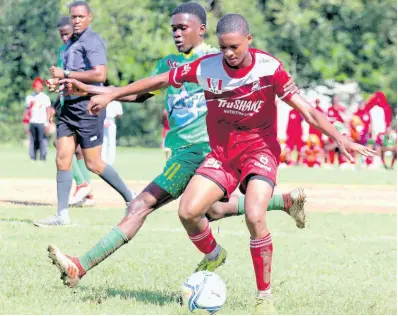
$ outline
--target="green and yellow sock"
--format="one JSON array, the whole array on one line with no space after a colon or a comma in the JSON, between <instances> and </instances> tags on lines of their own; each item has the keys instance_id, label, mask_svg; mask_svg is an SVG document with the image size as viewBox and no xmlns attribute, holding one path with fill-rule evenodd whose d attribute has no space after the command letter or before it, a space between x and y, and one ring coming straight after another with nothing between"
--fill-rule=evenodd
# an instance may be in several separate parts
<instances>
[{"instance_id":1,"label":"green and yellow sock","mask_svg":"<svg viewBox=\"0 0 398 316\"><path fill-rule=\"evenodd\" d=\"M278 210L284 211L284 204L283 195L281 194L276 194L272 196L269 202L267 209L267 211ZM239 196L238 201L238 211L237 216L245 214L244 205L245 196Z\"/></svg>"},{"instance_id":2,"label":"green and yellow sock","mask_svg":"<svg viewBox=\"0 0 398 316\"><path fill-rule=\"evenodd\" d=\"M83 173L82 173L77 159L75 155L73 155L72 162L72 174L77 186L84 184L85 180Z\"/></svg>"},{"instance_id":3,"label":"green and yellow sock","mask_svg":"<svg viewBox=\"0 0 398 316\"><path fill-rule=\"evenodd\" d=\"M113 253L119 248L129 241L127 235L118 227L114 227L111 232L110 232L89 251L81 257L79 259L81 266L87 271L97 265L108 257Z\"/></svg>"},{"instance_id":4,"label":"green and yellow sock","mask_svg":"<svg viewBox=\"0 0 398 316\"><path fill-rule=\"evenodd\" d=\"M267 211L278 210L284 211L284 202L283 195L281 194L276 194L272 196L268 204Z\"/></svg>"}]
</instances>

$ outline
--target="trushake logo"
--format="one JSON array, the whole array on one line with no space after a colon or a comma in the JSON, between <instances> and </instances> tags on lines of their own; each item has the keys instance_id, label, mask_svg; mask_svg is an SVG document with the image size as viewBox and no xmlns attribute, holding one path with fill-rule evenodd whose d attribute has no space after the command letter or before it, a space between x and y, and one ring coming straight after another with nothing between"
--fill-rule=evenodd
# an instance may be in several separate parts
<instances>
[{"instance_id":1,"label":"trushake logo","mask_svg":"<svg viewBox=\"0 0 398 316\"><path fill-rule=\"evenodd\" d=\"M265 101L259 100L255 101L239 100L235 100L231 102L229 102L225 100L219 100L218 108L222 108L231 109L242 112L253 112L258 113L262 106L264 102Z\"/></svg>"}]
</instances>

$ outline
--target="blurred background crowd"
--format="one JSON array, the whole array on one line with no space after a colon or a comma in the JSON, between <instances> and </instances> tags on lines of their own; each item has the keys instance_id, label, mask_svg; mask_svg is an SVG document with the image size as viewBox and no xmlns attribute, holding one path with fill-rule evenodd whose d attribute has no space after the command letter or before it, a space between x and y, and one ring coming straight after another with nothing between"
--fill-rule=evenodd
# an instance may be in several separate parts
<instances>
[{"instance_id":1,"label":"blurred background crowd","mask_svg":"<svg viewBox=\"0 0 398 316\"><path fill-rule=\"evenodd\" d=\"M325 113L338 129L357 142L371 146L378 150L379 155L372 159L357 160L356 165L348 164L338 152L335 144L307 125L295 110L291 110L282 101L278 102L278 133L282 147L281 166L303 165L308 167L375 168L391 168L396 156L396 11L396 1L334 0L309 1L305 0L248 0L243 2L238 0L204 0L198 2L205 6L208 13L208 43L217 47L214 30L217 19L226 13L239 12L248 18L254 35L254 46L267 51L281 59L299 86L303 95L313 102L313 106ZM21 142L25 140L31 158L45 160L55 127L46 123L45 112L39 105L46 106L56 99L56 94L49 94L43 87L43 80L49 77L48 69L57 62L57 51L62 44L57 24L62 16L68 15L68 0L52 0L41 3L31 0L0 1L0 101L0 142ZM108 80L110 85L123 85L147 76L159 59L175 51L174 44L170 35L170 13L182 0L103 1L89 0L94 17L92 27L105 40L109 65ZM113 163L116 143L121 146L160 147L167 130L167 119L163 115L164 95L139 104L115 104L110 107L105 124L106 134L104 157Z\"/></svg>"}]
</instances>

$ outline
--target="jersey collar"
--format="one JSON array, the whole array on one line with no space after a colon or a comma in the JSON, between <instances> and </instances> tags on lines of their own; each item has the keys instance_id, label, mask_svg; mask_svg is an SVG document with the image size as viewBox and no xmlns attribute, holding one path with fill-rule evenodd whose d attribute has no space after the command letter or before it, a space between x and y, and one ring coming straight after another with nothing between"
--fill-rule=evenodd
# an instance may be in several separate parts
<instances>
[{"instance_id":1,"label":"jersey collar","mask_svg":"<svg viewBox=\"0 0 398 316\"><path fill-rule=\"evenodd\" d=\"M205 49L208 45L204 42L201 42L203 43L198 46L192 49L188 54L182 53L182 56L185 58L183 59L188 59L192 57L192 55L198 51L205 50Z\"/></svg>"}]
</instances>

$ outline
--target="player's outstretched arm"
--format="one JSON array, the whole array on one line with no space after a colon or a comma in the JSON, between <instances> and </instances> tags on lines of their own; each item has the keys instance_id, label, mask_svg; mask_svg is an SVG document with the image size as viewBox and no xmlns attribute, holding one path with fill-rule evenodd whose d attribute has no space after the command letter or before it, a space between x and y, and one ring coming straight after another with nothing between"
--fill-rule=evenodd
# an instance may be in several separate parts
<instances>
[{"instance_id":1,"label":"player's outstretched arm","mask_svg":"<svg viewBox=\"0 0 398 316\"><path fill-rule=\"evenodd\" d=\"M59 82L60 85L65 87L66 94L81 96L89 96L100 95L114 92L115 86L99 86L87 84L84 83L75 79L61 79ZM141 103L153 96L153 94L147 93L136 95L131 95L116 99L119 101L130 102Z\"/></svg>"},{"instance_id":2,"label":"player's outstretched arm","mask_svg":"<svg viewBox=\"0 0 398 316\"><path fill-rule=\"evenodd\" d=\"M139 80L135 82L124 87L114 87L111 93L94 96L91 98L89 103L87 107L88 112L92 114L98 114L100 110L104 108L112 101L124 97L131 95L137 95L147 93L168 87L169 85L169 71L156 76Z\"/></svg>"},{"instance_id":3,"label":"player's outstretched arm","mask_svg":"<svg viewBox=\"0 0 398 316\"><path fill-rule=\"evenodd\" d=\"M376 152L372 149L362 145L352 142L338 132L334 126L328 121L325 115L318 111L314 108L301 96L295 93L290 100L285 102L290 105L290 106L299 110L305 120L311 125L319 130L324 134L328 136L334 140L338 145L341 151L350 161L354 161L353 157L351 156L350 151L354 151L359 153L365 156L373 156Z\"/></svg>"}]
</instances>

